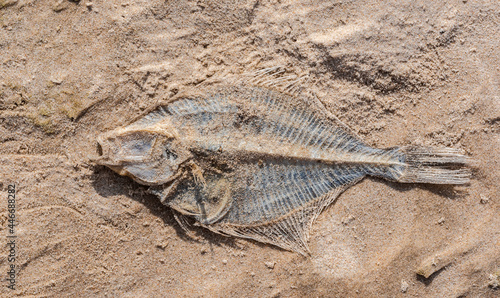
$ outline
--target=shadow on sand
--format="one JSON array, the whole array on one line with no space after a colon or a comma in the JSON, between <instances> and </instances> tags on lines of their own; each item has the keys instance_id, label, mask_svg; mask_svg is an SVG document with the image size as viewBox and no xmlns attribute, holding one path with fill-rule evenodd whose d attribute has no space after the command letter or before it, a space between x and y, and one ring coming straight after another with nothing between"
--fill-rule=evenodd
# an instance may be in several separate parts
<instances>
[{"instance_id":1,"label":"shadow on sand","mask_svg":"<svg viewBox=\"0 0 500 298\"><path fill-rule=\"evenodd\" d=\"M206 241L210 244L211 250L213 245L221 247L225 246L241 250L242 246L238 243L237 238L225 236L211 231L198 225L196 221L192 218L184 217L186 219L184 224L186 228L175 219L176 212L167 206L163 205L157 197L147 191L149 187L138 184L128 177L120 176L106 167L97 165L94 169L94 173L91 178L92 180L92 185L98 194L105 198L116 196L125 196L141 204L150 210L154 216L161 219L165 225L168 225L174 228L178 237L187 242L194 242L201 243ZM244 239L258 246L263 247L268 245L249 239ZM282 250L280 247L273 246L274 249Z\"/></svg>"}]
</instances>

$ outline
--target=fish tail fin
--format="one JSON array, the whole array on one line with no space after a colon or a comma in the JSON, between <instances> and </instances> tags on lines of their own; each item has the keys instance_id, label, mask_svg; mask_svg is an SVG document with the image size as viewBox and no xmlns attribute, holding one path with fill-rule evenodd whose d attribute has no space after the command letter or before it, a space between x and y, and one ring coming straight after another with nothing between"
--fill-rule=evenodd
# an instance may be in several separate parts
<instances>
[{"instance_id":1,"label":"fish tail fin","mask_svg":"<svg viewBox=\"0 0 500 298\"><path fill-rule=\"evenodd\" d=\"M468 166L473 162L469 157L465 156L462 150L450 148L439 148L425 147L409 146L400 148L395 152L398 156L400 164L398 171L398 175L394 177L398 182L415 183L450 184L466 184L470 182L471 170Z\"/></svg>"}]
</instances>

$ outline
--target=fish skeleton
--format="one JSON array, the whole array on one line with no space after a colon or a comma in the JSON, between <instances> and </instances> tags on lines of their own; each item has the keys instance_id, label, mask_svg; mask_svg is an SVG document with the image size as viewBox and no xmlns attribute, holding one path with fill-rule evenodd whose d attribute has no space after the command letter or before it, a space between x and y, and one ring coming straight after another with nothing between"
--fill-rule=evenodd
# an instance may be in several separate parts
<instances>
[{"instance_id":1,"label":"fish skeleton","mask_svg":"<svg viewBox=\"0 0 500 298\"><path fill-rule=\"evenodd\" d=\"M96 163L107 166L121 175L129 176L138 183L150 186L150 191L158 196L162 203L176 210L181 217L193 217L200 225L218 233L252 239L306 255L309 251L307 241L311 224L324 208L331 204L340 193L366 176L375 176L393 181L410 183L465 184L469 182L470 171L467 166L470 159L456 149L407 146L379 149L367 145L319 104L307 96L283 91L264 84L254 85L241 82L234 85L211 88L198 94L177 96L168 103L160 106L129 125L104 133L98 137L99 156Z\"/></svg>"}]
</instances>

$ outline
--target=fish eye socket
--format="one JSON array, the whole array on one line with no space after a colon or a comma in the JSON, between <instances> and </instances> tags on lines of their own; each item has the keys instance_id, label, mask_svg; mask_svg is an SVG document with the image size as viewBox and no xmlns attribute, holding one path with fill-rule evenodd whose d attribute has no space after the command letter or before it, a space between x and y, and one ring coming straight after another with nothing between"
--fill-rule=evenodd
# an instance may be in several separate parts
<instances>
[{"instance_id":1,"label":"fish eye socket","mask_svg":"<svg viewBox=\"0 0 500 298\"><path fill-rule=\"evenodd\" d=\"M172 150L168 148L167 147L164 151L164 157L171 160L174 160L178 158L178 156L175 151Z\"/></svg>"}]
</instances>

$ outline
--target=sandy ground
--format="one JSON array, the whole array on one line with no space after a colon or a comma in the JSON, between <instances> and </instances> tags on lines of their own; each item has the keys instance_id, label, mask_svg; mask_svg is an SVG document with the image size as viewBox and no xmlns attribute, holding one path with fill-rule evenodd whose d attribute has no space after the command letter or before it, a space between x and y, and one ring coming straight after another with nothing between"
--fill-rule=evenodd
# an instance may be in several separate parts
<instances>
[{"instance_id":1,"label":"sandy ground","mask_svg":"<svg viewBox=\"0 0 500 298\"><path fill-rule=\"evenodd\" d=\"M497 297L500 271L500 5L499 1L395 1L304 0L236 1L138 1L0 0L0 227L2 238L0 249L1 296L60 297L70 296L199 297L347 297ZM127 123L145 110L181 92L213 78L284 64L292 72L310 77L306 87L317 95L329 109L372 146L385 147L413 144L461 148L475 160L474 178L469 186L402 185L369 178L345 191L315 222L309 242L312 253L308 258L264 244L220 236L196 227L186 234L174 220L172 212L141 186L89 161L96 152L95 135ZM9 262L8 185L16 186L16 262ZM7 289L9 265L16 264L15 290Z\"/></svg>"}]
</instances>

